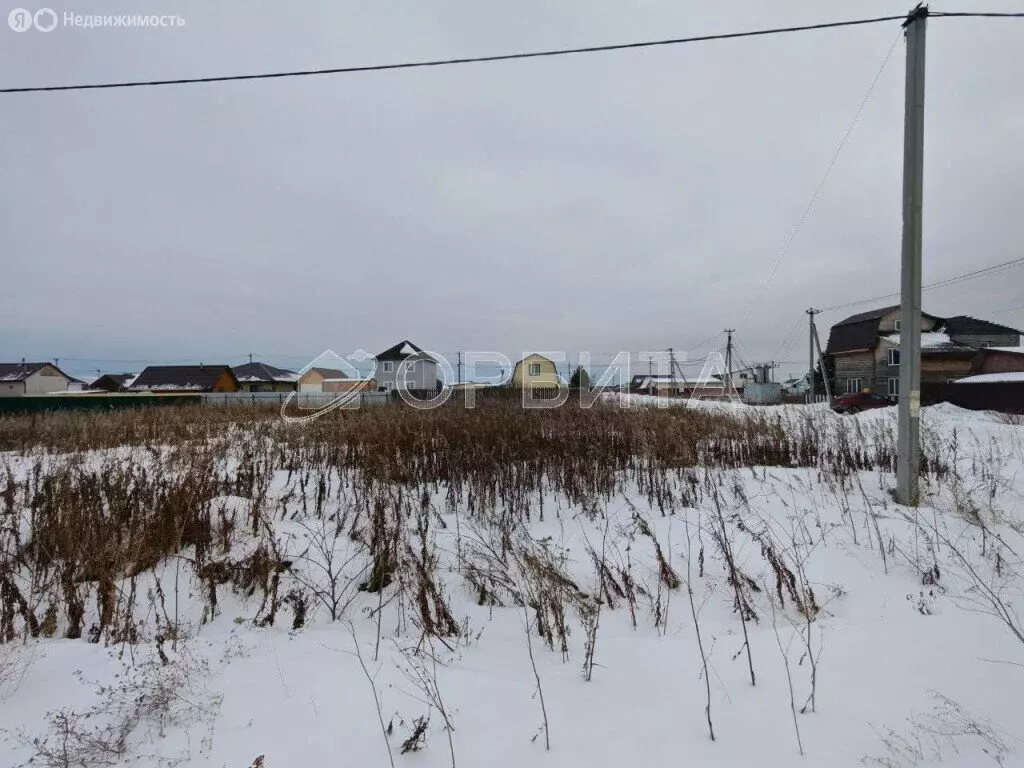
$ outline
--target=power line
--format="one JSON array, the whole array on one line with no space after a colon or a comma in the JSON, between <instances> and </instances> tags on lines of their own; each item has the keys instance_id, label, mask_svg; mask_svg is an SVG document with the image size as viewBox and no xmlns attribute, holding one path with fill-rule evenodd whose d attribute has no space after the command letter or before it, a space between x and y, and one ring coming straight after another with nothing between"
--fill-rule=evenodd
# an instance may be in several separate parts
<instances>
[{"instance_id":1,"label":"power line","mask_svg":"<svg viewBox=\"0 0 1024 768\"><path fill-rule=\"evenodd\" d=\"M779 344L775 352L775 358L779 357L785 347L797 336L802 322L802 316L798 316Z\"/></svg>"},{"instance_id":2,"label":"power line","mask_svg":"<svg viewBox=\"0 0 1024 768\"><path fill-rule=\"evenodd\" d=\"M748 319L756 306L766 295L782 263L787 256L792 245L811 212L815 203L823 189L839 157L846 145L870 97L878 83L891 57L902 34L902 29L895 37L880 66L863 97L845 133L839 143L821 178L796 226L785 242L781 254L775 262L756 300L748 305L747 311L743 318L744 322Z\"/></svg>"},{"instance_id":3,"label":"power line","mask_svg":"<svg viewBox=\"0 0 1024 768\"><path fill-rule=\"evenodd\" d=\"M884 16L878 17L804 25L656 40L494 55L398 63L234 75L135 81L128 81L67 85L2 88L0 93L19 93L88 90L210 83L236 81L275 79L338 74L347 74L508 61L658 47L693 43L736 39L857 26L894 21L903 21L906 16Z\"/></svg>"},{"instance_id":4,"label":"power line","mask_svg":"<svg viewBox=\"0 0 1024 768\"><path fill-rule=\"evenodd\" d=\"M922 290L929 290L937 288L946 287L968 280L992 275L1020 265L1024 264L1024 257L1019 258L927 284L922 286ZM877 296L857 301L848 302L823 308L823 311L830 311L893 298L900 296L900 292L896 292Z\"/></svg>"},{"instance_id":5,"label":"power line","mask_svg":"<svg viewBox=\"0 0 1024 768\"><path fill-rule=\"evenodd\" d=\"M1020 12L937 12L929 12L929 18L940 17L977 18L1024 18L1024 13Z\"/></svg>"}]
</instances>

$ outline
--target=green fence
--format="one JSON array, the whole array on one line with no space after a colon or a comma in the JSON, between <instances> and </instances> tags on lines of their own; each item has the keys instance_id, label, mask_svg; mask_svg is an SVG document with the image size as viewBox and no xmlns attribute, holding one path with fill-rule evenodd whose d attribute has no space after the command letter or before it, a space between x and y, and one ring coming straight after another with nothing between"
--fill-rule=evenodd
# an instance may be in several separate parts
<instances>
[{"instance_id":1,"label":"green fence","mask_svg":"<svg viewBox=\"0 0 1024 768\"><path fill-rule=\"evenodd\" d=\"M0 397L0 415L13 414L11 415L58 411L104 411L159 406L194 404L201 404L201 397L197 394L169 394L163 395L141 394L120 394L100 395L90 394L86 395L33 395L13 397Z\"/></svg>"}]
</instances>

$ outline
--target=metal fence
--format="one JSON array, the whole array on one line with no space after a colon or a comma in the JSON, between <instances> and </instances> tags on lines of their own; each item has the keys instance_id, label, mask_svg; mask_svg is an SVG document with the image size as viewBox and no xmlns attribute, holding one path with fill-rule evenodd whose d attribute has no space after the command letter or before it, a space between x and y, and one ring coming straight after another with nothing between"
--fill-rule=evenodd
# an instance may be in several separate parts
<instances>
[{"instance_id":1,"label":"metal fence","mask_svg":"<svg viewBox=\"0 0 1024 768\"><path fill-rule=\"evenodd\" d=\"M347 407L357 407L366 405L383 404L389 401L388 392L361 392L354 396L348 393L262 392L203 393L200 397L204 405L274 405L283 406L287 400L290 407L302 410L317 410L336 403L340 400L351 398L351 404Z\"/></svg>"},{"instance_id":2,"label":"metal fence","mask_svg":"<svg viewBox=\"0 0 1024 768\"><path fill-rule=\"evenodd\" d=\"M0 398L0 414L38 413L56 411L105 411L163 406L198 404L200 400L199 394L64 394L30 395Z\"/></svg>"},{"instance_id":3,"label":"metal fence","mask_svg":"<svg viewBox=\"0 0 1024 768\"><path fill-rule=\"evenodd\" d=\"M1013 414L1024 414L1024 382L980 382L976 383L921 383L921 405L931 405L941 402L947 402L969 410L990 410Z\"/></svg>"}]
</instances>

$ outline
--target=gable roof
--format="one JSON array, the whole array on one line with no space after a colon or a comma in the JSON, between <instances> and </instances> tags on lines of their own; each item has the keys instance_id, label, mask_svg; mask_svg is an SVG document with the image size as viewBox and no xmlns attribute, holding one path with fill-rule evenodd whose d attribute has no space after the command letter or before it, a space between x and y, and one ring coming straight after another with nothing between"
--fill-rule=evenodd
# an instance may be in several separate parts
<instances>
[{"instance_id":1,"label":"gable roof","mask_svg":"<svg viewBox=\"0 0 1024 768\"><path fill-rule=\"evenodd\" d=\"M878 327L881 314L877 317L868 318L854 322L847 321L833 326L830 332L825 351L828 355L858 350L873 349L877 341Z\"/></svg>"},{"instance_id":2,"label":"gable roof","mask_svg":"<svg viewBox=\"0 0 1024 768\"><path fill-rule=\"evenodd\" d=\"M315 372L321 375L325 379L337 380L342 379L348 379L347 374L340 370L322 367L313 367L308 369L303 376L311 372Z\"/></svg>"},{"instance_id":3,"label":"gable roof","mask_svg":"<svg viewBox=\"0 0 1024 768\"><path fill-rule=\"evenodd\" d=\"M375 356L377 361L399 361L411 358L424 359L436 362L436 360L416 345L407 340L404 340Z\"/></svg>"},{"instance_id":4,"label":"gable roof","mask_svg":"<svg viewBox=\"0 0 1024 768\"><path fill-rule=\"evenodd\" d=\"M0 381L9 382L14 382L23 381L43 368L48 366L58 371L62 376L70 381L72 378L58 368L55 364L48 362L34 362L32 363L0 363Z\"/></svg>"},{"instance_id":5,"label":"gable roof","mask_svg":"<svg viewBox=\"0 0 1024 768\"><path fill-rule=\"evenodd\" d=\"M198 391L211 390L225 372L233 379L237 380L231 368L226 365L200 365L186 366L147 366L130 386L130 390L191 390Z\"/></svg>"},{"instance_id":6,"label":"gable roof","mask_svg":"<svg viewBox=\"0 0 1024 768\"><path fill-rule=\"evenodd\" d=\"M900 308L899 304L868 311L850 316L832 326L835 327L851 324L860 323L869 320L879 320L888 313Z\"/></svg>"},{"instance_id":7,"label":"gable roof","mask_svg":"<svg viewBox=\"0 0 1024 768\"><path fill-rule=\"evenodd\" d=\"M1021 335L1020 331L1006 326L964 315L944 319L943 326L950 335Z\"/></svg>"},{"instance_id":8,"label":"gable roof","mask_svg":"<svg viewBox=\"0 0 1024 768\"><path fill-rule=\"evenodd\" d=\"M542 361L550 363L557 368L557 366L554 361L547 357L538 353L531 353L526 355L520 360L515 364L518 366L525 362L529 361L533 359L538 359Z\"/></svg>"},{"instance_id":9,"label":"gable roof","mask_svg":"<svg viewBox=\"0 0 1024 768\"><path fill-rule=\"evenodd\" d=\"M115 391L126 387L131 384L135 377L135 374L127 373L108 373L100 376L91 382L90 389L104 389L108 391Z\"/></svg>"},{"instance_id":10,"label":"gable roof","mask_svg":"<svg viewBox=\"0 0 1024 768\"><path fill-rule=\"evenodd\" d=\"M277 382L296 382L299 375L290 370L278 368L262 362L252 362L232 368L235 376L240 381Z\"/></svg>"},{"instance_id":11,"label":"gable roof","mask_svg":"<svg viewBox=\"0 0 1024 768\"><path fill-rule=\"evenodd\" d=\"M648 375L641 374L632 376L630 385L643 389L649 388L653 385L668 384L675 385L681 388L690 388L694 385L698 385L715 388L724 386L723 380L715 376L675 377L660 375Z\"/></svg>"},{"instance_id":12,"label":"gable roof","mask_svg":"<svg viewBox=\"0 0 1024 768\"><path fill-rule=\"evenodd\" d=\"M860 350L874 349L877 343L878 327L883 316L900 309L900 305L892 305L877 309L853 315L842 320L832 326L824 354L835 354ZM922 311L922 316L931 318L935 320L942 320L936 316Z\"/></svg>"}]
</instances>

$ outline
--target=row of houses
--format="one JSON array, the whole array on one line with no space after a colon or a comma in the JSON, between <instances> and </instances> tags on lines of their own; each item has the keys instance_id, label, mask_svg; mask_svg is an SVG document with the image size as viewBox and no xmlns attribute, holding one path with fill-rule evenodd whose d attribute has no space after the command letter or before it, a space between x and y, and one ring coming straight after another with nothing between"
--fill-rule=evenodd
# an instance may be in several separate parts
<instances>
[{"instance_id":1,"label":"row of houses","mask_svg":"<svg viewBox=\"0 0 1024 768\"><path fill-rule=\"evenodd\" d=\"M404 340L374 356L374 369L370 376L363 377L335 368L312 366L299 373L257 361L234 367L224 364L176 365L155 365L146 367L141 373L106 373L88 384L66 374L53 362L0 364L0 396L47 394L70 391L144 393L227 393L231 392L329 394L357 390L371 392L390 392L396 388L400 374L406 388L417 393L440 390L442 383L438 376L438 360L410 341ZM555 362L541 355L527 355L517 364L507 385L541 391L558 388L560 381Z\"/></svg>"},{"instance_id":2,"label":"row of houses","mask_svg":"<svg viewBox=\"0 0 1024 768\"><path fill-rule=\"evenodd\" d=\"M335 368L313 366L300 373L253 360L241 366L217 365L151 365L138 374L107 373L88 384L63 372L55 362L0 363L0 397L76 391L91 392L164 392L339 393L353 390L387 392L396 389L400 372L408 390L427 392L441 389L437 360L411 341L405 339L375 356L374 370L367 378ZM968 316L941 317L921 312L922 383L942 383L961 380L973 375L990 377L1024 372L1024 356L1020 330ZM899 394L900 306L891 306L847 317L832 327L824 356L824 367L835 394L870 391L896 398ZM630 391L661 396L724 395L726 390L725 376L641 375L633 376L628 386ZM558 388L562 382L555 362L540 354L530 354L516 364L506 386L540 392ZM790 379L781 385L782 391L797 396L809 388L808 377ZM735 373L730 386L738 392L744 388L750 373ZM456 387L479 386L467 382Z\"/></svg>"}]
</instances>

